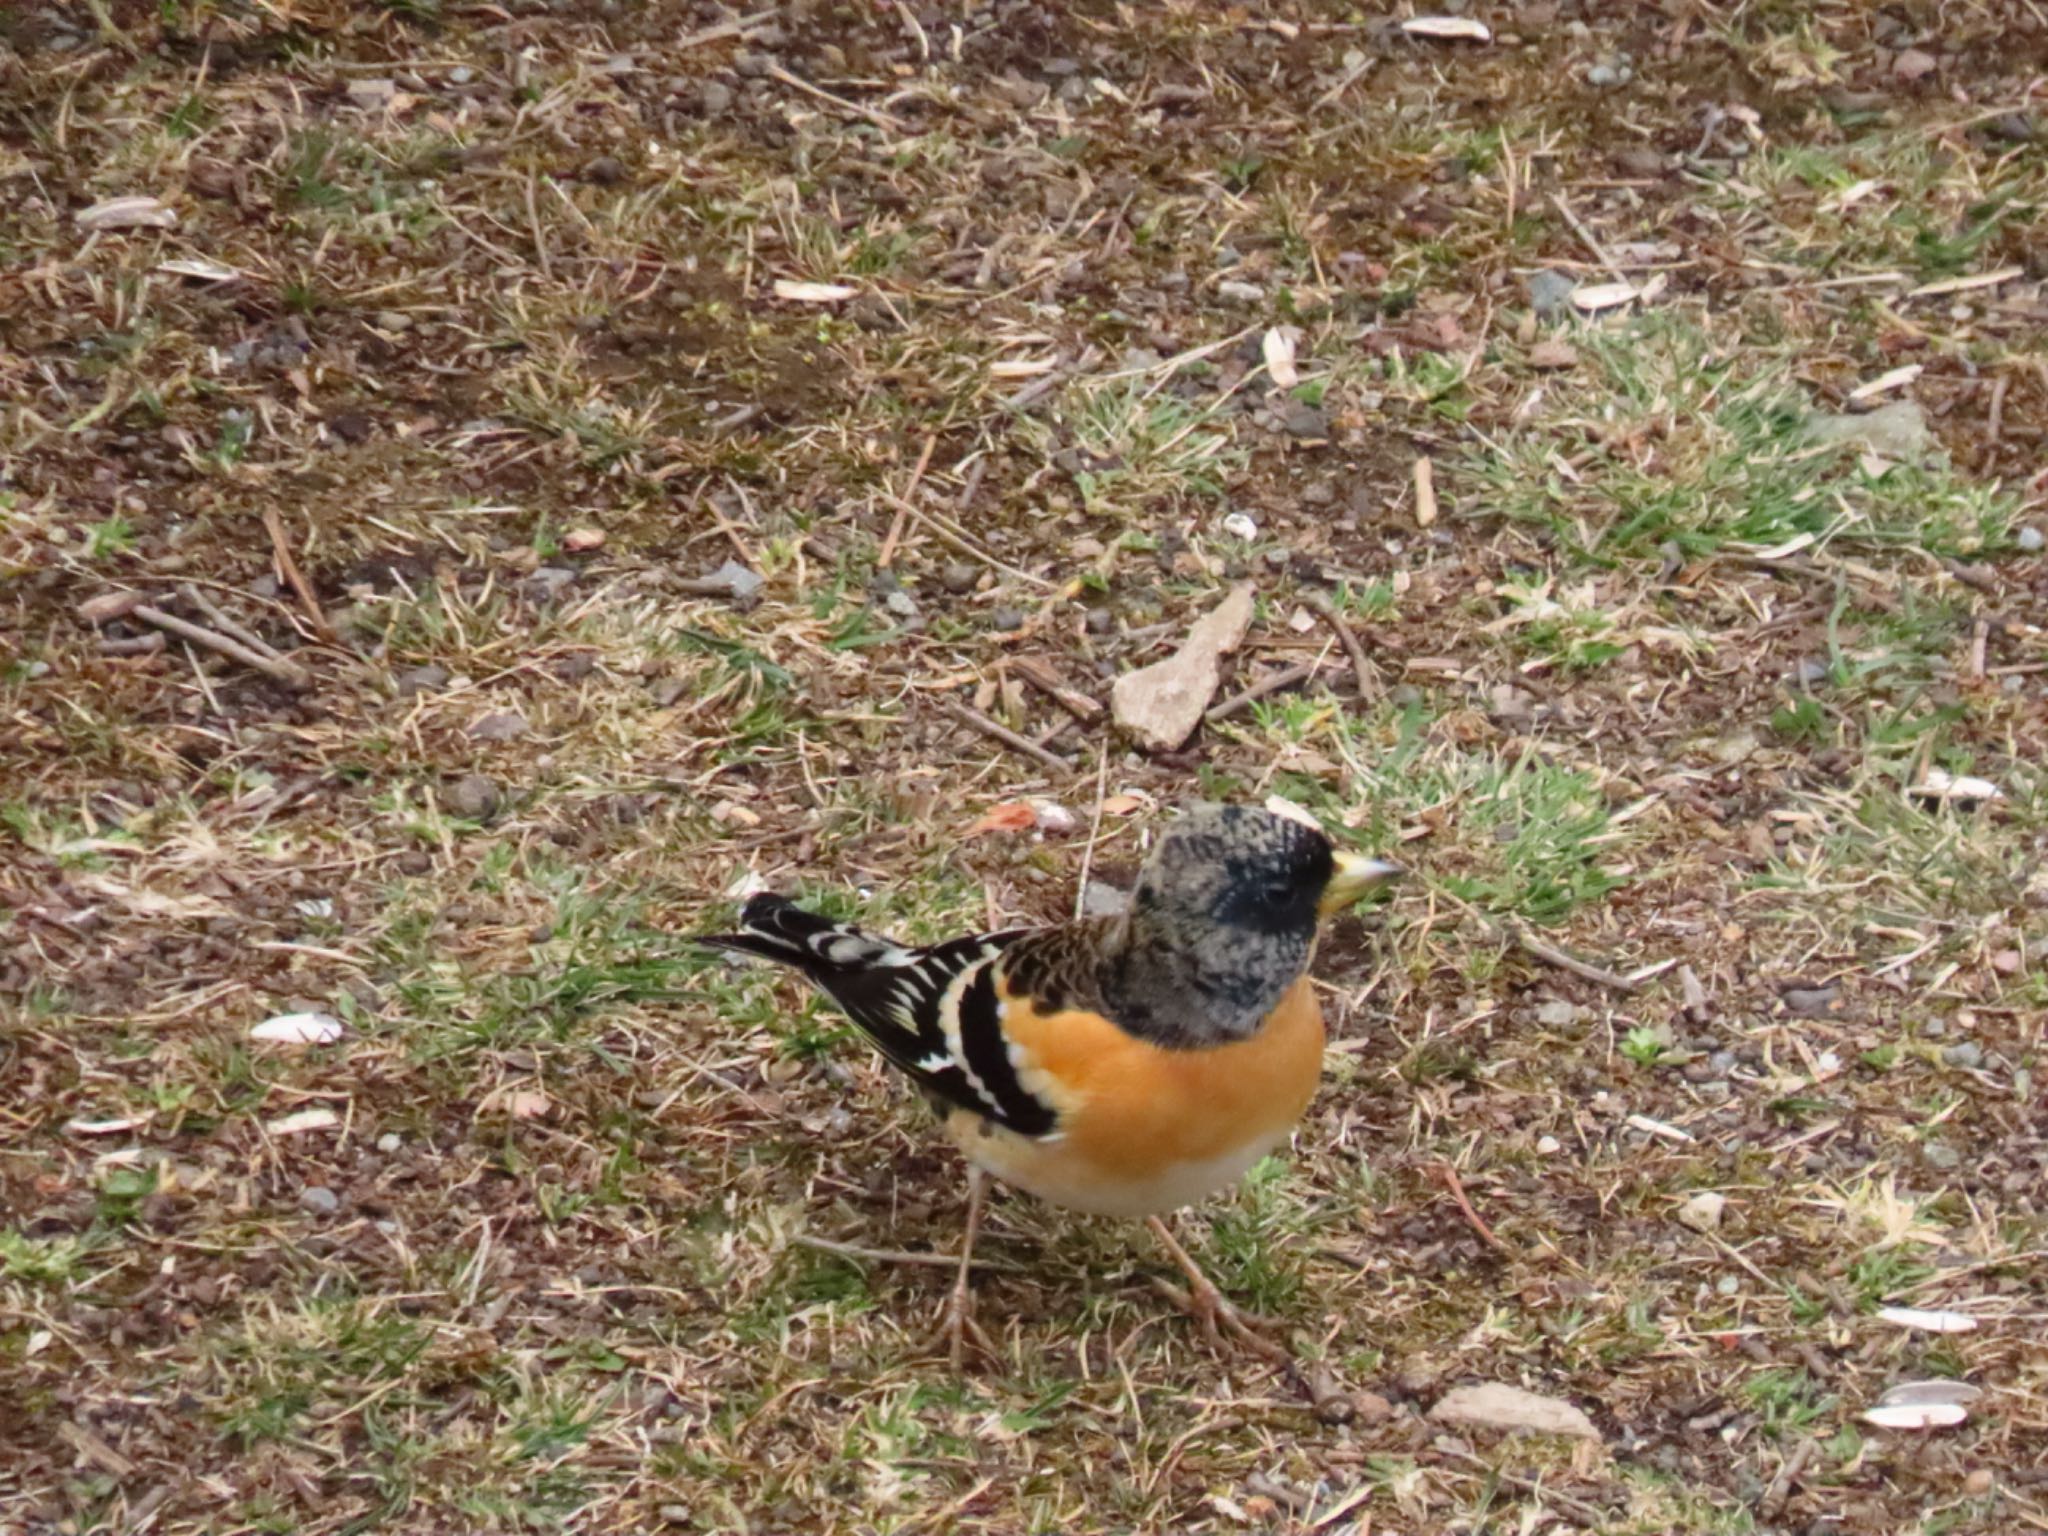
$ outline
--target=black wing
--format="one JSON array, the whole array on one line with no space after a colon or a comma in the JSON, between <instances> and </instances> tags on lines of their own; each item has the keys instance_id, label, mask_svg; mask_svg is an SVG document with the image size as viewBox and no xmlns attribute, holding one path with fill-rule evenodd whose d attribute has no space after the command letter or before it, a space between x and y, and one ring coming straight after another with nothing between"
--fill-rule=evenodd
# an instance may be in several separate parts
<instances>
[{"instance_id":1,"label":"black wing","mask_svg":"<svg viewBox=\"0 0 2048 1536\"><path fill-rule=\"evenodd\" d=\"M797 968L825 992L897 1067L946 1104L968 1109L1026 1135L1043 1135L1054 1129L1054 1112L1019 1083L1003 1031L998 962L1008 948L1030 930L1013 930L975 935L924 948L905 946L804 910L783 897L765 894L752 897L742 911L738 933L705 936L697 942L764 958Z\"/></svg>"}]
</instances>

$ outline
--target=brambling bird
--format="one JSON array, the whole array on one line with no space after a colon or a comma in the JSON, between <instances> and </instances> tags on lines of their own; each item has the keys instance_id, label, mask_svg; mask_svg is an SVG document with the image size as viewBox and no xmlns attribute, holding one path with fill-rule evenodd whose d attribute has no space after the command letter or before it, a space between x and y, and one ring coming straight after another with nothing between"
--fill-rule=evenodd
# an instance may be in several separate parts
<instances>
[{"instance_id":1,"label":"brambling bird","mask_svg":"<svg viewBox=\"0 0 2048 1536\"><path fill-rule=\"evenodd\" d=\"M957 1369L970 1325L968 1278L987 1174L1071 1210L1146 1220L1191 1284L1186 1303L1213 1338L1219 1322L1268 1360L1291 1365L1291 1358L1224 1299L1160 1219L1230 1185L1291 1134L1317 1086L1326 1033L1307 970L1322 921L1399 873L1396 865L1340 851L1316 828L1263 809L1202 805L1168 825L1148 855L1125 913L1048 927L984 933L918 948L805 911L783 896L759 893L744 904L737 933L704 936L699 942L793 966L832 999L891 1062L921 1087L971 1166L966 1233L943 1328Z\"/></svg>"}]
</instances>

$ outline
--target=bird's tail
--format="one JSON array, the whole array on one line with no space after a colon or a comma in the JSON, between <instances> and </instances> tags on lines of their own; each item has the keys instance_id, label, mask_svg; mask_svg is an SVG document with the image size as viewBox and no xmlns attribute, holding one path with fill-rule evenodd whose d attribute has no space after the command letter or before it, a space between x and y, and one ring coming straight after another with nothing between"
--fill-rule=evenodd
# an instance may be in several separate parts
<instances>
[{"instance_id":1,"label":"bird's tail","mask_svg":"<svg viewBox=\"0 0 2048 1536\"><path fill-rule=\"evenodd\" d=\"M795 968L814 978L910 963L915 952L886 939L808 911L783 896L763 892L750 898L740 912L739 932L699 936L694 942L710 947L752 955Z\"/></svg>"}]
</instances>

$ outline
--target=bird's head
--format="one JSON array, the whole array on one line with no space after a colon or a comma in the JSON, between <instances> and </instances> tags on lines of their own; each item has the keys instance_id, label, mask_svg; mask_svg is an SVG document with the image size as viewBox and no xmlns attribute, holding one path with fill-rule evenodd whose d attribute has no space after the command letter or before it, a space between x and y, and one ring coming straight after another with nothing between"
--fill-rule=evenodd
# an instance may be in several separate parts
<instances>
[{"instance_id":1,"label":"bird's head","mask_svg":"<svg viewBox=\"0 0 2048 1536\"><path fill-rule=\"evenodd\" d=\"M1261 808L1204 804L1193 807L1165 829L1141 872L1132 908L1193 934L1206 931L1310 940L1321 920L1338 913L1401 872L1396 865L1334 848L1328 837L1310 823Z\"/></svg>"}]
</instances>

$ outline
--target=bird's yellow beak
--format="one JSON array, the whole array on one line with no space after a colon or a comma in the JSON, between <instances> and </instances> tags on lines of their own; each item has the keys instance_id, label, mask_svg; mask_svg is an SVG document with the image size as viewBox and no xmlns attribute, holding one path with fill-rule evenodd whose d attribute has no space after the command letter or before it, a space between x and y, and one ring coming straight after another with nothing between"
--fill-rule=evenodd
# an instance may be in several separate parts
<instances>
[{"instance_id":1,"label":"bird's yellow beak","mask_svg":"<svg viewBox=\"0 0 2048 1536\"><path fill-rule=\"evenodd\" d=\"M1319 903L1319 914L1325 918L1331 917L1351 906L1369 891L1400 876L1404 872L1398 864L1338 850L1334 853L1335 869Z\"/></svg>"}]
</instances>

